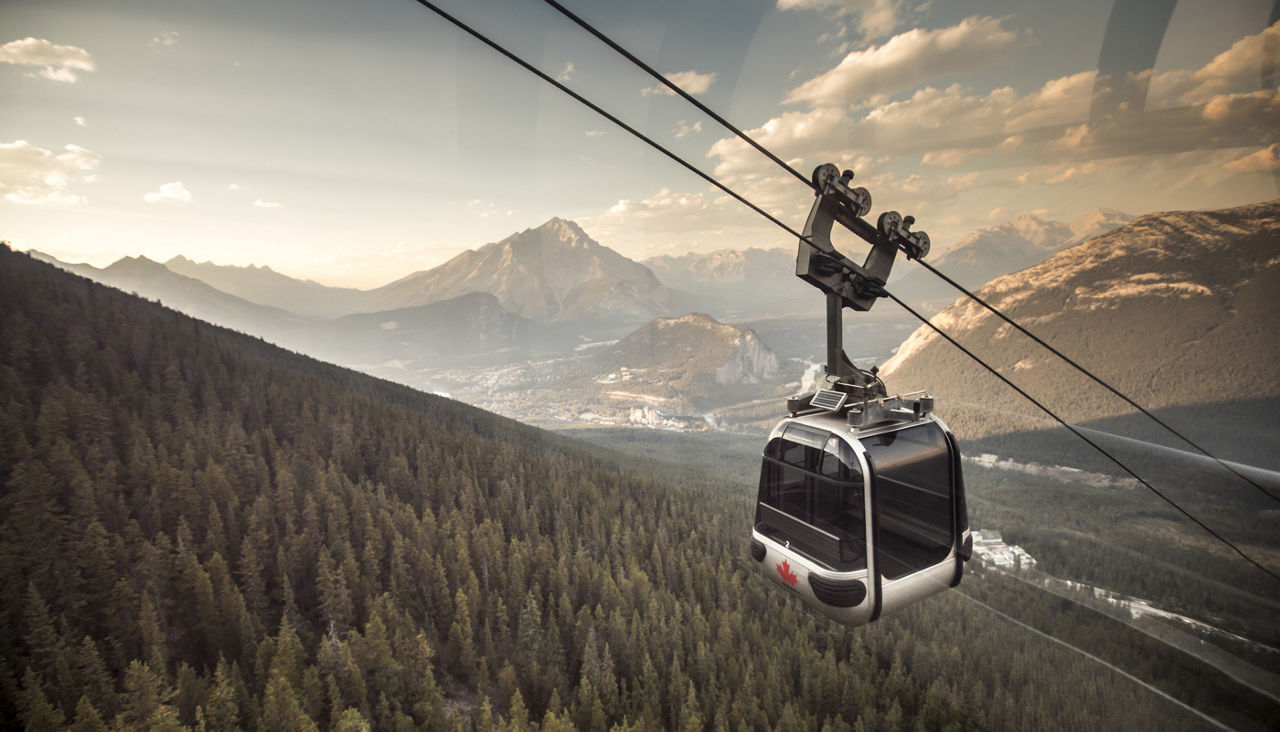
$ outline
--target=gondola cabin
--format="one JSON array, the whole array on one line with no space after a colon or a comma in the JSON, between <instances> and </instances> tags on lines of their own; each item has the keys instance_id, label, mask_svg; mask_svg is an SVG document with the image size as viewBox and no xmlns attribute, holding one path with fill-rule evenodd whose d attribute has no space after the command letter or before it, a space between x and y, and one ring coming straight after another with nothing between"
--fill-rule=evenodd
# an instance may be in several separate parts
<instances>
[{"instance_id":1,"label":"gondola cabin","mask_svg":"<svg viewBox=\"0 0 1280 732\"><path fill-rule=\"evenodd\" d=\"M750 552L764 574L837 622L859 626L958 584L971 549L958 447L948 428L930 413L909 421L887 422L858 430L837 412L823 412L784 419L773 429L764 451Z\"/></svg>"},{"instance_id":2,"label":"gondola cabin","mask_svg":"<svg viewBox=\"0 0 1280 732\"><path fill-rule=\"evenodd\" d=\"M847 625L861 625L959 584L972 547L967 518L959 450L954 436L933 413L933 397L889 396L874 367L864 372L843 350L843 310L867 311L881 297L898 250L917 260L929 253L929 235L911 229L915 219L889 210L880 215L875 226L862 219L871 209L870 193L850 185L854 173L826 163L815 168L812 181L816 195L797 250L796 275L824 293L827 305L827 358L825 384L811 393L787 399L787 416L773 430L765 446L750 551L765 577L783 586L831 618ZM830 234L836 221L873 246L861 266L834 249Z\"/></svg>"}]
</instances>

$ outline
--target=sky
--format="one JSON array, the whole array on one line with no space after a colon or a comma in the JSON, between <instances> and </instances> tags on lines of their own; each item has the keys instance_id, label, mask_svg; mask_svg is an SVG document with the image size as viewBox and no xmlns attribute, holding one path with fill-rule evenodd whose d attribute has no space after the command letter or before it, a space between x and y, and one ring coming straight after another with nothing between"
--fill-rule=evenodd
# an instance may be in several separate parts
<instances>
[{"instance_id":1,"label":"sky","mask_svg":"<svg viewBox=\"0 0 1280 732\"><path fill-rule=\"evenodd\" d=\"M65 260L103 265L129 255L260 266L333 285L375 287L558 216L576 220L597 240L633 258L756 246L793 246L786 234L612 124L449 25L413 0L152 0L4 0L0 16L0 239ZM566 0L564 4L806 174L822 162L853 170L874 199L872 217L888 208L915 216L940 253L975 231L1027 213L1065 222L1103 206L1134 215L1166 210L1222 208L1280 196L1280 3L1257 0L1080 0L1076 2L937 0ZM439 0L439 5L799 229L812 201L811 191L539 0ZM837 240L853 256L862 244Z\"/></svg>"}]
</instances>

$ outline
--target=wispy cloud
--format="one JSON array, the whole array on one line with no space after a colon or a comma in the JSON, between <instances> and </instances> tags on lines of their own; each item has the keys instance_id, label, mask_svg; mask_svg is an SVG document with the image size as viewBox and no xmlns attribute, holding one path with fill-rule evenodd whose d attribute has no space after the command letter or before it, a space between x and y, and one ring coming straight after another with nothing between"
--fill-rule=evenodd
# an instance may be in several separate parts
<instances>
[{"instance_id":1,"label":"wispy cloud","mask_svg":"<svg viewBox=\"0 0 1280 732\"><path fill-rule=\"evenodd\" d=\"M91 182L97 178L92 173L101 160L101 156L77 145L66 145L60 154L34 146L23 139L8 143L0 143L0 188L6 201L27 205L75 205L85 202L85 197L69 192L67 186L76 181Z\"/></svg>"},{"instance_id":2,"label":"wispy cloud","mask_svg":"<svg viewBox=\"0 0 1280 732\"><path fill-rule=\"evenodd\" d=\"M668 80L690 95L697 95L706 92L715 81L717 77L716 72L700 73L694 70L688 71L676 72L662 75ZM674 92L664 85L659 84L652 87L648 87L642 90L643 95L659 94L674 96Z\"/></svg>"},{"instance_id":3,"label":"wispy cloud","mask_svg":"<svg viewBox=\"0 0 1280 732\"><path fill-rule=\"evenodd\" d=\"M691 134L696 134L702 132L702 125L701 121L697 121L692 124L688 124L685 120L681 120L677 123L677 127L673 133L677 139L681 139Z\"/></svg>"},{"instance_id":4,"label":"wispy cloud","mask_svg":"<svg viewBox=\"0 0 1280 732\"><path fill-rule=\"evenodd\" d=\"M265 201L259 198L254 201L253 206L260 208L274 209L283 207L282 202L272 201Z\"/></svg>"},{"instance_id":5,"label":"wispy cloud","mask_svg":"<svg viewBox=\"0 0 1280 732\"><path fill-rule=\"evenodd\" d=\"M603 130L588 130L584 133L589 137L597 137L604 136L607 132Z\"/></svg>"},{"instance_id":6,"label":"wispy cloud","mask_svg":"<svg viewBox=\"0 0 1280 732\"><path fill-rule=\"evenodd\" d=\"M988 17L970 17L951 27L928 30L914 29L895 36L882 45L849 53L836 67L805 82L791 92L785 100L788 104L802 102L815 106L842 105L911 88L933 78L976 70L985 67L1030 43L1032 34L1005 29L1002 20Z\"/></svg>"},{"instance_id":7,"label":"wispy cloud","mask_svg":"<svg viewBox=\"0 0 1280 732\"><path fill-rule=\"evenodd\" d=\"M1276 143L1238 159L1229 162L1224 165L1226 169L1236 172L1261 172L1280 171L1280 143Z\"/></svg>"},{"instance_id":8,"label":"wispy cloud","mask_svg":"<svg viewBox=\"0 0 1280 732\"><path fill-rule=\"evenodd\" d=\"M556 75L556 80L562 82L566 82L572 79L575 72L575 65L571 62L567 62L563 70Z\"/></svg>"},{"instance_id":9,"label":"wispy cloud","mask_svg":"<svg viewBox=\"0 0 1280 732\"><path fill-rule=\"evenodd\" d=\"M148 203L171 202L191 203L192 195L181 181L176 181L167 183L161 185L157 191L145 194L142 199Z\"/></svg>"},{"instance_id":10,"label":"wispy cloud","mask_svg":"<svg viewBox=\"0 0 1280 732\"><path fill-rule=\"evenodd\" d=\"M903 4L902 0L777 0L777 7L781 10L816 10L832 12L837 15L850 15L858 17L858 27L866 39L882 36L892 32L901 23L900 12Z\"/></svg>"},{"instance_id":11,"label":"wispy cloud","mask_svg":"<svg viewBox=\"0 0 1280 732\"><path fill-rule=\"evenodd\" d=\"M79 80L75 72L86 71L94 71L96 67L93 58L85 49L74 46L55 44L47 40L30 37L9 42L0 47L0 63L41 67L39 71L31 73L53 81L73 83Z\"/></svg>"},{"instance_id":12,"label":"wispy cloud","mask_svg":"<svg viewBox=\"0 0 1280 732\"><path fill-rule=\"evenodd\" d=\"M74 116L72 119L75 124L80 127L86 127L87 123L86 118L82 116Z\"/></svg>"},{"instance_id":13,"label":"wispy cloud","mask_svg":"<svg viewBox=\"0 0 1280 732\"><path fill-rule=\"evenodd\" d=\"M165 31L152 38L149 45L154 48L166 48L175 45L178 41L180 34L176 31Z\"/></svg>"}]
</instances>

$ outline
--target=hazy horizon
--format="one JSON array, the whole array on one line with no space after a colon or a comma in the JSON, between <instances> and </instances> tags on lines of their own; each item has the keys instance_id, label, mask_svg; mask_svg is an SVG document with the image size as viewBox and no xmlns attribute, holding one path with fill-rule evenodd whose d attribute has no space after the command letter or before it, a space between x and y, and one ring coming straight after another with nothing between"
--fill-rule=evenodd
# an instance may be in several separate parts
<instances>
[{"instance_id":1,"label":"hazy horizon","mask_svg":"<svg viewBox=\"0 0 1280 732\"><path fill-rule=\"evenodd\" d=\"M0 237L66 261L106 264L128 255L258 266L336 286L374 287L558 216L578 221L592 237L629 257L792 245L785 234L604 120L410 2L349 7L337 2L164 6L128 1L107 10L86 1L52 5L23 0L1 10L0 80L9 112L0 123ZM1280 104L1265 62L1280 33L1269 2L1178 2L1169 18L1125 24L1106 0L1074 4L861 2L826 0L602 4L572 8L803 172L828 161L853 169L874 198L873 213L892 208L915 216L941 253L972 231L1028 212L1066 222L1101 206L1131 213L1231 207L1278 196ZM812 193L542 3L494 2L480 8L442 2L445 8L798 228ZM1127 34L1127 56L1107 44L1108 33Z\"/></svg>"}]
</instances>

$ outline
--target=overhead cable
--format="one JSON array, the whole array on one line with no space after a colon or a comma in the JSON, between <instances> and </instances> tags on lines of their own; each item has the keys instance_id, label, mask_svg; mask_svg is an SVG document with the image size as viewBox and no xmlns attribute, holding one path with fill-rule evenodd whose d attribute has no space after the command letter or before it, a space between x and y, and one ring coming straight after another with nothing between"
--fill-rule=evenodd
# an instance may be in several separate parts
<instances>
[{"instance_id":1,"label":"overhead cable","mask_svg":"<svg viewBox=\"0 0 1280 732\"><path fill-rule=\"evenodd\" d=\"M1167 423L1107 382L1051 345L999 310L922 259L914 259L923 267L969 298L1108 391L1185 443L1273 500L1280 501L1280 496L1272 493ZM555 0L543 1L604 43L672 91L723 126L743 141L806 185L816 190L815 183L761 144L721 116L582 18Z\"/></svg>"},{"instance_id":2,"label":"overhead cable","mask_svg":"<svg viewBox=\"0 0 1280 732\"><path fill-rule=\"evenodd\" d=\"M802 240L809 239L716 179L697 168L673 152L535 67L504 47L442 9L429 0L414 0L494 50L621 128L721 190L788 233ZM1185 516L1246 560L1276 580L1280 580L1280 575L1268 569L1247 555L1234 544L1202 522L1140 477L1105 449L1071 426L1049 409L1006 378L980 358L895 296L881 289L881 294L891 299L968 356L1111 461Z\"/></svg>"},{"instance_id":3,"label":"overhead cable","mask_svg":"<svg viewBox=\"0 0 1280 732\"><path fill-rule=\"evenodd\" d=\"M688 93L683 89L574 13L555 0L543 0L549 5L590 33L676 94L709 116L749 145L784 169L803 183L816 190L816 186L810 177L805 176L724 118Z\"/></svg>"},{"instance_id":4,"label":"overhead cable","mask_svg":"<svg viewBox=\"0 0 1280 732\"><path fill-rule=\"evenodd\" d=\"M631 126L529 63L504 47L445 11L429 0L415 0L421 5L427 8L523 68L626 131L727 194L776 225L798 237L804 238L778 219L749 201L731 189Z\"/></svg>"},{"instance_id":5,"label":"overhead cable","mask_svg":"<svg viewBox=\"0 0 1280 732\"><path fill-rule=\"evenodd\" d=\"M940 328L935 325L896 296L881 288L881 293L892 300L978 364L1006 385L1044 412L1061 426L1084 441L1157 496L1251 564L1279 581L1280 575L1264 566L1248 555L1232 542L1208 526L1141 477L1108 451L1070 424L969 350Z\"/></svg>"}]
</instances>

